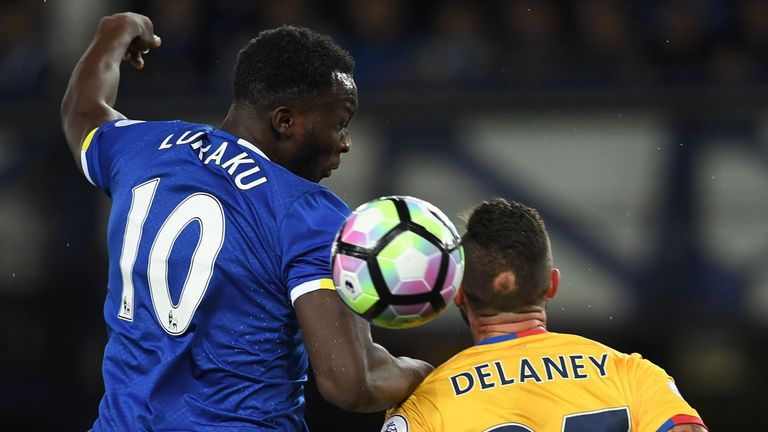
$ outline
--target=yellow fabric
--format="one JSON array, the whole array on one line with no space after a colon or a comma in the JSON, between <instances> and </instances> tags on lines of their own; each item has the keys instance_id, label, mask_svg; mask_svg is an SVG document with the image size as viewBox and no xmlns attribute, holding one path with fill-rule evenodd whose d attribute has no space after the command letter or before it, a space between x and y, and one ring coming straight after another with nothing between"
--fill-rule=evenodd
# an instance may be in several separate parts
<instances>
[{"instance_id":1,"label":"yellow fabric","mask_svg":"<svg viewBox=\"0 0 768 432\"><path fill-rule=\"evenodd\" d=\"M319 280L320 284L320 289L325 289L334 290L336 289L334 283L332 279L324 278L326 279L321 279Z\"/></svg>"},{"instance_id":2,"label":"yellow fabric","mask_svg":"<svg viewBox=\"0 0 768 432\"><path fill-rule=\"evenodd\" d=\"M382 429L403 432L402 419L390 417L399 414L407 420L407 431L485 431L504 424L519 424L501 430L547 432L569 432L564 426L566 416L608 409L627 410L632 432L656 432L670 417L680 414L700 417L678 394L670 377L661 369L637 354L627 355L585 338L569 334L545 333L483 345L477 345L464 350L432 372L404 403L388 412L388 420Z\"/></svg>"},{"instance_id":3,"label":"yellow fabric","mask_svg":"<svg viewBox=\"0 0 768 432\"><path fill-rule=\"evenodd\" d=\"M82 151L87 151L95 134L98 129L98 127L96 127L88 134L83 142L81 147Z\"/></svg>"}]
</instances>

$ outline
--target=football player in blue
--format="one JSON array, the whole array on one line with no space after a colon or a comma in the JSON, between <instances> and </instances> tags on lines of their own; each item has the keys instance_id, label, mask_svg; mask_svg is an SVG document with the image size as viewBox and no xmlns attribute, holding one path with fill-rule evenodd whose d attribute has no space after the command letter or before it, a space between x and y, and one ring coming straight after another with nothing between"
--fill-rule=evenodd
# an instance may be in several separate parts
<instances>
[{"instance_id":1,"label":"football player in blue","mask_svg":"<svg viewBox=\"0 0 768 432\"><path fill-rule=\"evenodd\" d=\"M66 139L84 176L113 199L108 228L109 279L104 311L108 334L103 363L105 390L93 431L305 431L303 386L311 363L321 395L331 402L349 411L380 411L405 398L432 369L428 363L405 357L394 357L372 341L368 324L347 309L333 290L329 261L331 241L350 210L340 199L318 182L339 166L342 154L350 150L349 124L358 107L352 57L329 38L304 28L286 27L263 31L240 51L234 70L232 106L220 127L176 121L130 121L115 109L121 61L126 60L141 70L146 52L161 45L150 20L142 15L125 13L103 18L90 45L75 68L60 109ZM180 71L169 71L168 83Z\"/></svg>"}]
</instances>

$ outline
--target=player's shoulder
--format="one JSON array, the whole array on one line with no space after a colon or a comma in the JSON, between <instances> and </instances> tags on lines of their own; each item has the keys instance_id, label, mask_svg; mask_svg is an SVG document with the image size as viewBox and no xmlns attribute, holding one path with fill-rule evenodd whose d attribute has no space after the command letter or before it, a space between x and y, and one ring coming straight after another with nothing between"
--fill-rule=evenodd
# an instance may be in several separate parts
<instances>
[{"instance_id":1,"label":"player's shoulder","mask_svg":"<svg viewBox=\"0 0 768 432\"><path fill-rule=\"evenodd\" d=\"M179 120L155 121L149 121L133 119L119 119L105 123L98 127L94 132L98 135L113 139L129 138L133 144L137 145L143 142L155 142L161 140L186 143L188 139L194 135L199 136L212 130L212 126L206 124L192 123Z\"/></svg>"},{"instance_id":2,"label":"player's shoulder","mask_svg":"<svg viewBox=\"0 0 768 432\"><path fill-rule=\"evenodd\" d=\"M447 378L453 375L458 371L462 371L478 363L482 363L483 355L477 351L478 345L473 345L455 354L434 369L420 384L419 389L424 389L435 385L443 381Z\"/></svg>"},{"instance_id":3,"label":"player's shoulder","mask_svg":"<svg viewBox=\"0 0 768 432\"><path fill-rule=\"evenodd\" d=\"M165 131L176 131L190 129L198 129L213 130L212 126L200 123L193 123L180 120L152 120L130 119L118 119L107 122L100 126L100 129L110 129L119 130L127 132L134 131L146 131L150 130Z\"/></svg>"},{"instance_id":4,"label":"player's shoulder","mask_svg":"<svg viewBox=\"0 0 768 432\"><path fill-rule=\"evenodd\" d=\"M313 212L319 207L347 214L351 211L344 201L328 188L321 184L307 180L293 173L284 167L267 159L262 164L263 171L273 185L272 191L276 196L276 202L286 210L297 211L305 210Z\"/></svg>"},{"instance_id":5,"label":"player's shoulder","mask_svg":"<svg viewBox=\"0 0 768 432\"><path fill-rule=\"evenodd\" d=\"M316 218L322 211L334 213L346 217L351 211L345 202L329 189L322 185L305 180L295 176L287 180L294 184L291 187L292 192L284 195L283 204L286 211L290 211L296 213L306 213Z\"/></svg>"},{"instance_id":6,"label":"player's shoulder","mask_svg":"<svg viewBox=\"0 0 768 432\"><path fill-rule=\"evenodd\" d=\"M627 356L622 352L617 350L599 341L583 336L574 334L550 332L549 335L548 343L559 346L583 349L587 349L599 351L607 351L618 356Z\"/></svg>"},{"instance_id":7,"label":"player's shoulder","mask_svg":"<svg viewBox=\"0 0 768 432\"><path fill-rule=\"evenodd\" d=\"M606 353L615 358L625 358L629 356L605 344L586 337L574 334L551 332L544 332L538 334L487 344L477 344L460 351L435 369L424 381L437 380L452 375L458 370L462 370L505 355L504 353L512 346L525 345L527 350L541 353L570 352L586 354L599 353Z\"/></svg>"},{"instance_id":8,"label":"player's shoulder","mask_svg":"<svg viewBox=\"0 0 768 432\"><path fill-rule=\"evenodd\" d=\"M317 214L318 209L326 208L348 214L348 207L337 195L321 184L309 181L295 174L281 165L273 161L256 145L226 130L214 128L208 125L180 122L174 122L173 124L159 127L167 127L169 131L176 130L174 137L180 136L183 142L194 143L198 138L198 131L206 134L207 145L198 148L201 153L199 157L207 166L211 160L217 159L209 165L219 165L232 175L244 167L262 179L257 183L266 187L245 188L246 195L255 197L260 203L264 203L264 194L270 195L269 204L278 216L287 211L300 211L306 207L311 214Z\"/></svg>"},{"instance_id":9,"label":"player's shoulder","mask_svg":"<svg viewBox=\"0 0 768 432\"><path fill-rule=\"evenodd\" d=\"M603 343L583 336L571 334L551 333L552 351L564 351L578 352L590 355L603 353L607 354L607 361L622 370L640 372L647 371L664 371L660 367L636 352L627 353L614 348Z\"/></svg>"}]
</instances>

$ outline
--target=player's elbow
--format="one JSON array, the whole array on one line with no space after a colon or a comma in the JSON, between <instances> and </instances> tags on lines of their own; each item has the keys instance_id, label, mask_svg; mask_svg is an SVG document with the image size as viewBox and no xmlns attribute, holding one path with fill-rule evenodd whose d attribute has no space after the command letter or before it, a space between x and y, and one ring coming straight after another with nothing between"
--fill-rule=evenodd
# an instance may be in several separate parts
<instances>
[{"instance_id":1,"label":"player's elbow","mask_svg":"<svg viewBox=\"0 0 768 432\"><path fill-rule=\"evenodd\" d=\"M358 409L354 396L352 396L352 392L345 390L344 386L336 386L331 380L316 378L317 386L320 393L325 400L346 411L356 412Z\"/></svg>"},{"instance_id":2,"label":"player's elbow","mask_svg":"<svg viewBox=\"0 0 768 432\"><path fill-rule=\"evenodd\" d=\"M79 153L79 145L82 139L83 131L86 127L88 120L92 115L92 107L85 107L68 91L65 95L60 106L60 116L62 128L64 132L66 140L73 154Z\"/></svg>"},{"instance_id":3,"label":"player's elbow","mask_svg":"<svg viewBox=\"0 0 768 432\"><path fill-rule=\"evenodd\" d=\"M61 104L60 111L61 124L67 144L69 148L76 160L79 152L80 136L77 126L78 124L78 119L72 102L65 97Z\"/></svg>"},{"instance_id":4,"label":"player's elbow","mask_svg":"<svg viewBox=\"0 0 768 432\"><path fill-rule=\"evenodd\" d=\"M372 394L370 386L366 384L365 375L362 371L346 370L337 370L330 373L321 373L315 372L315 377L318 390L325 400L346 411L355 412L371 412L381 410L381 408L374 403L375 395Z\"/></svg>"},{"instance_id":5,"label":"player's elbow","mask_svg":"<svg viewBox=\"0 0 768 432\"><path fill-rule=\"evenodd\" d=\"M123 118L125 117L102 99L89 94L80 90L75 87L70 86L65 93L60 106L60 116L63 129L70 147L75 147L79 150L79 146L85 135L93 129L108 121Z\"/></svg>"},{"instance_id":6,"label":"player's elbow","mask_svg":"<svg viewBox=\"0 0 768 432\"><path fill-rule=\"evenodd\" d=\"M96 102L88 100L80 95L78 91L70 88L66 92L60 104L60 116L62 124L66 132L79 124L89 117L93 116L98 106Z\"/></svg>"},{"instance_id":7,"label":"player's elbow","mask_svg":"<svg viewBox=\"0 0 768 432\"><path fill-rule=\"evenodd\" d=\"M115 111L105 104L101 103L84 103L75 99L67 94L62 101L60 109L60 115L62 127L68 145L77 162L79 160L80 146L87 133L103 123L116 118L120 118Z\"/></svg>"}]
</instances>

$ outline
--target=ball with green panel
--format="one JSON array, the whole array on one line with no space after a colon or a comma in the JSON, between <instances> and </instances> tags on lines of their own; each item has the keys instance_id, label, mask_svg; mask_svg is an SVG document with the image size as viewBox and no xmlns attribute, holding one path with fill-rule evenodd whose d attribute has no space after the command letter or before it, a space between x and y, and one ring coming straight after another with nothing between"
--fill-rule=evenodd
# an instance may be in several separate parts
<instances>
[{"instance_id":1,"label":"ball with green panel","mask_svg":"<svg viewBox=\"0 0 768 432\"><path fill-rule=\"evenodd\" d=\"M442 312L453 298L462 278L464 267L464 253L457 230L448 217L435 206L423 200L407 196L387 196L363 204L350 215L337 234L332 250L333 277L338 294L351 310L378 326L395 329L416 327L430 321Z\"/></svg>"}]
</instances>

